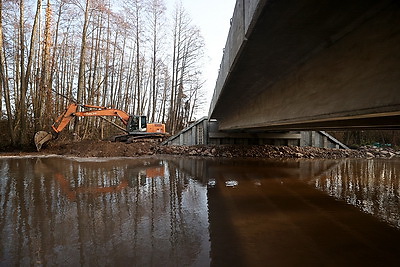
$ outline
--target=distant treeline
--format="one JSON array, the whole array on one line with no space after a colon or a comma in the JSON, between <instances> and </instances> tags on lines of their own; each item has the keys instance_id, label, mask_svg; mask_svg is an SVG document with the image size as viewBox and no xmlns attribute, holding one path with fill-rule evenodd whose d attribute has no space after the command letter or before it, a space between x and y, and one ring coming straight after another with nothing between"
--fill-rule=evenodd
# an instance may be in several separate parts
<instances>
[{"instance_id":1,"label":"distant treeline","mask_svg":"<svg viewBox=\"0 0 400 267\"><path fill-rule=\"evenodd\" d=\"M400 148L400 131L396 130L368 130L364 131L342 131L328 132L340 141L347 145L351 147L358 147L366 145L389 146L395 148Z\"/></svg>"},{"instance_id":2,"label":"distant treeline","mask_svg":"<svg viewBox=\"0 0 400 267\"><path fill-rule=\"evenodd\" d=\"M88 104L118 108L132 114L147 115L148 121L166 123L168 132L173 133L186 126L189 121L193 120L197 110L204 104L204 95L201 91L203 82L201 72L203 57L204 41L199 30L192 22L179 0L171 12L167 11L164 0L133 0L125 1L95 0L20 0L14 1L0 0L0 117L7 120L7 131L12 144L23 145L31 142L33 133L39 130L48 130L53 120L65 109L69 102L73 100L83 104ZM105 123L97 118L86 118L79 123L75 123L73 131L82 137L95 137L104 132Z\"/></svg>"}]
</instances>

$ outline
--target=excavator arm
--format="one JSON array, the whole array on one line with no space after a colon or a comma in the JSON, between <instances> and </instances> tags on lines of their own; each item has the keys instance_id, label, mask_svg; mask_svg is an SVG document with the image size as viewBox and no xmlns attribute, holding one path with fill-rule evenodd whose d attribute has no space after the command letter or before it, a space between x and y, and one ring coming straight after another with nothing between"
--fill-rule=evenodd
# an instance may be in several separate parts
<instances>
[{"instance_id":1,"label":"excavator arm","mask_svg":"<svg viewBox=\"0 0 400 267\"><path fill-rule=\"evenodd\" d=\"M121 110L104 107L100 106L88 105L80 105L82 108L91 109L86 111L77 112L78 104L72 102L67 108L55 121L51 127L52 129L52 134L45 131L40 131L35 134L34 139L35 144L38 151L40 151L41 147L47 142L53 139L57 138L58 134L67 126L74 117L94 117L111 116L118 117L122 121L124 125L127 125L129 118L129 114Z\"/></svg>"},{"instance_id":2,"label":"excavator arm","mask_svg":"<svg viewBox=\"0 0 400 267\"><path fill-rule=\"evenodd\" d=\"M57 133L61 132L69 123L73 117L79 117L110 116L119 117L123 124L127 125L129 119L129 115L125 112L121 110L104 107L100 106L88 105L80 105L84 108L89 108L92 110L77 112L78 105L72 102L67 108L61 115L57 118L52 126L53 132Z\"/></svg>"}]
</instances>

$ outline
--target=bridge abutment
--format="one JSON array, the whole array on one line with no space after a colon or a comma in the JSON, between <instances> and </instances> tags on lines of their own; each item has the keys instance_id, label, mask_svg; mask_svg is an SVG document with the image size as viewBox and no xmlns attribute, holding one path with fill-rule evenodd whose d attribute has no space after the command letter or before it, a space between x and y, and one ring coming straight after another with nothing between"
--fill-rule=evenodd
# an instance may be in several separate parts
<instances>
[{"instance_id":1,"label":"bridge abutment","mask_svg":"<svg viewBox=\"0 0 400 267\"><path fill-rule=\"evenodd\" d=\"M307 146L329 148L342 148L347 149L347 146L346 146L325 132L321 131L286 131L264 132L229 132L219 131L218 121L204 117L170 138L163 143L165 145L184 145L188 146L195 145L265 145L298 146Z\"/></svg>"}]
</instances>

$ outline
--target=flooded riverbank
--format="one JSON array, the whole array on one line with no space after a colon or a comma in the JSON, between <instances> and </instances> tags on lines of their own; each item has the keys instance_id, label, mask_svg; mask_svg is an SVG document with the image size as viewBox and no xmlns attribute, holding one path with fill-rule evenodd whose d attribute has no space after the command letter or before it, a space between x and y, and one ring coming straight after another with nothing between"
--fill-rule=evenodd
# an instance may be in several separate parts
<instances>
[{"instance_id":1,"label":"flooded riverbank","mask_svg":"<svg viewBox=\"0 0 400 267\"><path fill-rule=\"evenodd\" d=\"M51 157L0 158L0 265L57 265L70 266L80 265L101 266L118 265L141 266L255 266L322 265L326 266L349 265L394 265L398 263L400 230L400 163L399 159L283 160L198 158L163 156L143 158L73 158Z\"/></svg>"}]
</instances>

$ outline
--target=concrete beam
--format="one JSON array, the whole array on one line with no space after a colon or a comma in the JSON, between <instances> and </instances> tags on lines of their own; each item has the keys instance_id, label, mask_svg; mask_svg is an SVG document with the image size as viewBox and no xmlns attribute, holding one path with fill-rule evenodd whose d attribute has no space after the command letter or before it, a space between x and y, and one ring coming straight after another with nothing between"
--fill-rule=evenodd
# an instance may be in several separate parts
<instances>
[{"instance_id":1,"label":"concrete beam","mask_svg":"<svg viewBox=\"0 0 400 267\"><path fill-rule=\"evenodd\" d=\"M246 133L237 133L231 132L233 133L225 132L211 132L209 133L209 137L210 139L221 138L245 138L249 139L253 138L262 139L300 139L302 134L298 133L260 133L256 134Z\"/></svg>"},{"instance_id":2,"label":"concrete beam","mask_svg":"<svg viewBox=\"0 0 400 267\"><path fill-rule=\"evenodd\" d=\"M396 1L356 0L341 2L330 0L325 1L311 0L242 1L237 2L231 30L228 40L220 72L210 110L210 117L218 119L221 130L255 129L264 130L282 130L356 128L400 128L400 3ZM242 30L244 34L234 35Z\"/></svg>"}]
</instances>

